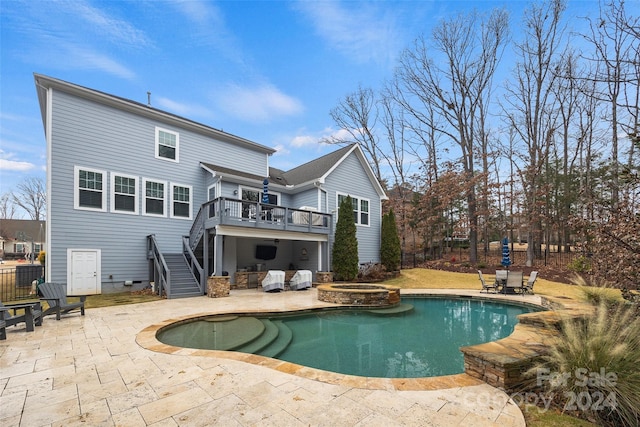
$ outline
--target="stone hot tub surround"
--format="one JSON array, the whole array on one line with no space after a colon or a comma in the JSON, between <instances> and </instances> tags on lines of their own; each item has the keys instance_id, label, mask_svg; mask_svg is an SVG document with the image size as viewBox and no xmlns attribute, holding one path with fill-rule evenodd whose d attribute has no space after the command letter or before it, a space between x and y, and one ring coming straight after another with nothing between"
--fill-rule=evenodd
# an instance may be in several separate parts
<instances>
[{"instance_id":1,"label":"stone hot tub surround","mask_svg":"<svg viewBox=\"0 0 640 427\"><path fill-rule=\"evenodd\" d=\"M318 300L320 301L345 305L358 306L374 306L374 307L395 305L400 303L400 288L394 286L377 284L344 284L334 283L332 284L323 284L318 286Z\"/></svg>"}]
</instances>

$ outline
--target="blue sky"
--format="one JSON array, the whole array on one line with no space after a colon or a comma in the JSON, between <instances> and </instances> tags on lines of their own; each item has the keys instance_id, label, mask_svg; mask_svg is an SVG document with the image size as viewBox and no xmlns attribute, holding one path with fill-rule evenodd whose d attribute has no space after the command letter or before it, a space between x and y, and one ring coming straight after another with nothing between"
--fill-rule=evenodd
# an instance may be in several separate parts
<instances>
[{"instance_id":1,"label":"blue sky","mask_svg":"<svg viewBox=\"0 0 640 427\"><path fill-rule=\"evenodd\" d=\"M104 1L90 0L68 1L23 1L3 0L0 4L0 194L12 191L20 180L31 176L44 177L46 162L45 139L32 74L40 73L146 104L149 90L153 106L277 149L270 165L287 170L337 148L318 143L322 138L339 133L328 113L346 95L356 90L358 86L377 88L392 75L397 56L420 34L430 34L432 26L440 19L460 12L504 6L512 12L512 26L517 25L528 2L460 1L293 2L283 1ZM595 1L574 2L573 15L583 15L584 10L598 8Z\"/></svg>"}]
</instances>

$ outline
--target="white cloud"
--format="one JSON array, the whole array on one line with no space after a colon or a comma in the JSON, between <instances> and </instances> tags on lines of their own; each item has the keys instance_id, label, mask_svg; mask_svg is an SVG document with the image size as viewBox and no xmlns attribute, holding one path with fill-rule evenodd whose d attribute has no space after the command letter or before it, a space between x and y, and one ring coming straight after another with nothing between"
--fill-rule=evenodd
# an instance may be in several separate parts
<instances>
[{"instance_id":1,"label":"white cloud","mask_svg":"<svg viewBox=\"0 0 640 427\"><path fill-rule=\"evenodd\" d=\"M218 96L218 101L222 109L230 114L246 121L260 121L264 122L272 120L279 117L297 115L303 111L303 105L296 99L283 93L273 85L267 84L256 87L242 87L238 85L229 85L225 91Z\"/></svg>"},{"instance_id":2,"label":"white cloud","mask_svg":"<svg viewBox=\"0 0 640 427\"><path fill-rule=\"evenodd\" d=\"M353 139L350 133L343 129L337 130L330 128L326 128L316 133L310 133L302 131L297 135L289 139L289 146L296 148L317 148L320 150L328 144L321 142L325 139L336 139L349 140Z\"/></svg>"},{"instance_id":3,"label":"white cloud","mask_svg":"<svg viewBox=\"0 0 640 427\"><path fill-rule=\"evenodd\" d=\"M182 0L178 1L175 1L174 4L180 12L193 22L202 26L214 24L222 25L223 23L219 9L214 4L191 0Z\"/></svg>"},{"instance_id":4,"label":"white cloud","mask_svg":"<svg viewBox=\"0 0 640 427\"><path fill-rule=\"evenodd\" d=\"M0 158L0 168L4 171L8 171L25 172L33 170L36 166L32 163L28 162L18 161L8 159Z\"/></svg>"},{"instance_id":5,"label":"white cloud","mask_svg":"<svg viewBox=\"0 0 640 427\"><path fill-rule=\"evenodd\" d=\"M335 130L331 129L327 128L329 129L325 129L324 133L325 133L324 137L331 139L343 140L348 141L353 140L353 136L348 130L344 129Z\"/></svg>"},{"instance_id":6,"label":"white cloud","mask_svg":"<svg viewBox=\"0 0 640 427\"><path fill-rule=\"evenodd\" d=\"M295 5L312 23L317 33L328 42L330 46L338 50L345 56L357 62L392 63L393 59L403 46L403 42L399 31L396 27L396 17L389 13L388 9L369 3L349 3L349 10L338 2L300 2Z\"/></svg>"},{"instance_id":7,"label":"white cloud","mask_svg":"<svg viewBox=\"0 0 640 427\"><path fill-rule=\"evenodd\" d=\"M312 145L318 143L318 137L316 137L309 135L301 135L294 137L291 142L290 145L294 147L303 147Z\"/></svg>"},{"instance_id":8,"label":"white cloud","mask_svg":"<svg viewBox=\"0 0 640 427\"><path fill-rule=\"evenodd\" d=\"M85 2L72 1L64 3L72 15L81 19L90 26L92 30L108 41L118 44L124 44L138 48L142 48L151 44L148 38L144 32L136 28L125 20L114 18L110 16L103 11L92 6Z\"/></svg>"},{"instance_id":9,"label":"white cloud","mask_svg":"<svg viewBox=\"0 0 640 427\"><path fill-rule=\"evenodd\" d=\"M279 156L287 155L291 154L291 150L290 150L283 144L278 144L272 149L276 150L276 153L273 154Z\"/></svg>"},{"instance_id":10,"label":"white cloud","mask_svg":"<svg viewBox=\"0 0 640 427\"><path fill-rule=\"evenodd\" d=\"M191 0L181 0L172 2L177 11L187 18L191 24L189 30L194 36L191 42L203 45L212 46L216 49L226 58L236 63L244 66L245 60L243 51L237 39L227 25L222 12L214 3Z\"/></svg>"},{"instance_id":11,"label":"white cloud","mask_svg":"<svg viewBox=\"0 0 640 427\"><path fill-rule=\"evenodd\" d=\"M158 106L163 109L185 117L204 116L212 116L211 112L205 108L200 106L182 103L163 97L151 97L152 106Z\"/></svg>"},{"instance_id":12,"label":"white cloud","mask_svg":"<svg viewBox=\"0 0 640 427\"><path fill-rule=\"evenodd\" d=\"M76 69L86 69L90 70L95 69L129 80L135 78L135 73L131 70L108 56L96 51L77 46L67 45L66 47L69 55L65 56L67 59L66 63L68 67Z\"/></svg>"}]
</instances>

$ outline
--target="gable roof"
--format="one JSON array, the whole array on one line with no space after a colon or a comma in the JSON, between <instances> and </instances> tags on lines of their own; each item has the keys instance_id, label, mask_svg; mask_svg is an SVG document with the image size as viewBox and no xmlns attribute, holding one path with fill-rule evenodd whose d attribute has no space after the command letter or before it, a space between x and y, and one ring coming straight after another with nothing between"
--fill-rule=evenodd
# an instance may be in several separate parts
<instances>
[{"instance_id":1,"label":"gable roof","mask_svg":"<svg viewBox=\"0 0 640 427\"><path fill-rule=\"evenodd\" d=\"M382 200L388 200L385 192L370 166L359 144L353 143L333 152L304 164L284 173L284 179L291 184L296 185L303 185L307 183L319 182L323 184L327 176L331 174L347 157L353 153L360 162L376 191Z\"/></svg>"},{"instance_id":2,"label":"gable roof","mask_svg":"<svg viewBox=\"0 0 640 427\"><path fill-rule=\"evenodd\" d=\"M283 173L283 178L292 185L299 185L306 182L320 180L325 177L327 173L349 153L356 144L352 144L313 160Z\"/></svg>"},{"instance_id":3,"label":"gable roof","mask_svg":"<svg viewBox=\"0 0 640 427\"><path fill-rule=\"evenodd\" d=\"M328 175L346 159L351 153L355 154L369 178L376 191L383 201L388 199L384 190L377 179L366 159L362 150L358 144L354 143L287 171L283 171L279 169L271 167L269 169L269 180L270 184L280 185L284 188L301 187L312 185L316 182L323 183ZM262 181L264 177L209 163L201 162L201 166L213 173L225 176L234 177L238 179L247 179L255 181Z\"/></svg>"},{"instance_id":4,"label":"gable roof","mask_svg":"<svg viewBox=\"0 0 640 427\"><path fill-rule=\"evenodd\" d=\"M46 241L46 222L39 220L2 219L0 219L0 239L7 240L18 240L18 237L24 237L26 241L33 241L38 243ZM19 236L19 233L24 233L24 236Z\"/></svg>"},{"instance_id":5,"label":"gable roof","mask_svg":"<svg viewBox=\"0 0 640 427\"><path fill-rule=\"evenodd\" d=\"M142 103L103 92L44 75L34 73L34 77L39 100L43 123L46 131L47 127L46 120L46 106L49 89L59 90L72 95L135 114L187 129L215 139L243 146L247 146L254 150L270 155L277 151L274 149L226 132L150 106Z\"/></svg>"}]
</instances>

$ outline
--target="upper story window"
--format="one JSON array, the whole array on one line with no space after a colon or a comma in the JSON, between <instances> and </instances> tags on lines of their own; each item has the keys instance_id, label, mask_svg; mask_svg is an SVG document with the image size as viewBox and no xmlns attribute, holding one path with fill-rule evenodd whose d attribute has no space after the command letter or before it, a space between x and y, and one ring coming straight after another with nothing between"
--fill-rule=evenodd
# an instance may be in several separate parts
<instances>
[{"instance_id":1,"label":"upper story window","mask_svg":"<svg viewBox=\"0 0 640 427\"><path fill-rule=\"evenodd\" d=\"M102 211L106 211L106 192L103 186L106 175L105 171L86 168L76 166L74 169L74 208L77 209Z\"/></svg>"},{"instance_id":2,"label":"upper story window","mask_svg":"<svg viewBox=\"0 0 640 427\"><path fill-rule=\"evenodd\" d=\"M156 127L156 158L179 162L179 133Z\"/></svg>"},{"instance_id":3,"label":"upper story window","mask_svg":"<svg viewBox=\"0 0 640 427\"><path fill-rule=\"evenodd\" d=\"M166 183L162 181L156 181L148 179L143 179L143 186L145 193L145 197L143 207L143 215L160 216L166 216Z\"/></svg>"},{"instance_id":4,"label":"upper story window","mask_svg":"<svg viewBox=\"0 0 640 427\"><path fill-rule=\"evenodd\" d=\"M138 177L115 173L111 173L111 211L121 213L138 214Z\"/></svg>"},{"instance_id":5,"label":"upper story window","mask_svg":"<svg viewBox=\"0 0 640 427\"><path fill-rule=\"evenodd\" d=\"M184 186L176 184L172 184L172 197L171 216L180 218L191 219L191 210L192 197L191 199L192 187L190 186Z\"/></svg>"},{"instance_id":6,"label":"upper story window","mask_svg":"<svg viewBox=\"0 0 640 427\"><path fill-rule=\"evenodd\" d=\"M242 188L241 195L242 193L242 200L249 201L258 202L262 203L263 190L261 190L250 188ZM278 197L279 193L273 193L269 192L268 195L269 204L278 205Z\"/></svg>"},{"instance_id":7,"label":"upper story window","mask_svg":"<svg viewBox=\"0 0 640 427\"><path fill-rule=\"evenodd\" d=\"M351 197L354 215L354 221L356 225L370 226L370 202L368 199L360 198L352 195L348 195ZM338 207L341 205L342 201L349 196L345 194L338 194L337 198L338 200Z\"/></svg>"}]
</instances>

